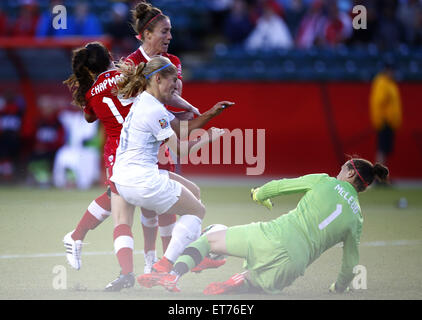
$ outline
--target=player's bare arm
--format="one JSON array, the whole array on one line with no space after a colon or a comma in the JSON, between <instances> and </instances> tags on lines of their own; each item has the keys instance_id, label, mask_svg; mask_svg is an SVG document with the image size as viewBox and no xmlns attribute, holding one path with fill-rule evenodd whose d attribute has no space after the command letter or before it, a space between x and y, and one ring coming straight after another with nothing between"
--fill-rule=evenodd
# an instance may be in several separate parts
<instances>
[{"instance_id":1,"label":"player's bare arm","mask_svg":"<svg viewBox=\"0 0 422 320\"><path fill-rule=\"evenodd\" d=\"M193 119L187 121L187 132L189 135L191 131L195 129L202 128L213 118L218 115L226 108L234 105L234 102L226 101L220 101L211 108L199 116ZM181 126L185 120L177 117L171 121L171 125L173 130L174 130L178 137L180 138Z\"/></svg>"},{"instance_id":2,"label":"player's bare arm","mask_svg":"<svg viewBox=\"0 0 422 320\"><path fill-rule=\"evenodd\" d=\"M180 144L180 140L178 139L176 134L174 134L164 141L167 145L176 155L180 157L184 157L191 153L197 152L201 147L218 139L225 134L224 129L220 129L218 128L212 127L198 139L194 141L188 141L187 148L182 148Z\"/></svg>"},{"instance_id":3,"label":"player's bare arm","mask_svg":"<svg viewBox=\"0 0 422 320\"><path fill-rule=\"evenodd\" d=\"M178 93L174 93L171 100L169 103L170 106L182 109L193 112L194 114L199 116L201 114L197 108L192 105L187 101L181 97Z\"/></svg>"}]
</instances>

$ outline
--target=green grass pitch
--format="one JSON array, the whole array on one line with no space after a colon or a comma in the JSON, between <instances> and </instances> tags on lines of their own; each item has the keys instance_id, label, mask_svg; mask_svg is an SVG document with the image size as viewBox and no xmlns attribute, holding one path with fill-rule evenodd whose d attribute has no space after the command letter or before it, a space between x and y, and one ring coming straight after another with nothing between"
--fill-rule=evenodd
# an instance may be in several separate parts
<instances>
[{"instance_id":1,"label":"green grass pitch","mask_svg":"<svg viewBox=\"0 0 422 320\"><path fill-rule=\"evenodd\" d=\"M182 293L172 294L159 287L148 289L142 288L136 283L134 288L117 293L103 292L104 287L117 276L120 270L113 252L112 221L108 219L96 229L88 233L83 250L81 270L77 271L68 266L64 255L63 236L74 228L91 201L104 191L99 187L88 191L68 190L43 190L18 187L0 187L0 299L41 299L45 300L80 299L118 299L157 300L214 299L203 295L202 291L209 282L226 280L235 273L242 271L242 259L229 257L226 265L217 270L207 270L199 274L187 274L179 283ZM373 188L360 195L364 218L364 225L360 248L361 256L360 263L367 270L367 289L359 289L349 294L333 295L328 293L327 288L336 278L341 265L341 247L335 247L327 251L307 269L304 276L299 278L279 295L244 294L217 296L215 299L240 300L301 299L381 299L422 299L422 188ZM201 184L202 200L207 208L207 214L202 227L218 222L228 226L273 219L295 207L300 195L285 196L275 199L275 209L271 212L251 202L249 194L249 185L236 186ZM138 209L136 214L133 232L135 240L135 274L140 274L143 269L143 242ZM395 205L401 196L408 200L408 207L401 209ZM66 281L61 283L65 289L57 288L57 276L66 274ZM157 238L157 253L162 256L161 241Z\"/></svg>"}]
</instances>

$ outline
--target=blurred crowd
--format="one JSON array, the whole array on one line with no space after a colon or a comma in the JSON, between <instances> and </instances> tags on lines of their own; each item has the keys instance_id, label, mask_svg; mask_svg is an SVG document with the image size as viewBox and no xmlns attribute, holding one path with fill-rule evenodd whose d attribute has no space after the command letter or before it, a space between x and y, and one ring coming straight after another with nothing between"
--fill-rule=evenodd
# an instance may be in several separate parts
<instances>
[{"instance_id":1,"label":"blurred crowd","mask_svg":"<svg viewBox=\"0 0 422 320\"><path fill-rule=\"evenodd\" d=\"M196 45L196 50L202 50L211 37L220 36L227 44L244 45L247 49L278 48L308 48L314 46L334 46L340 44L352 45L374 43L382 49L394 48L397 44L422 45L422 0L213 0L193 1L163 0L151 1L153 5L159 6L173 20L184 21L188 28L179 23L175 26L183 28L183 32L191 32L190 37ZM15 6L14 14L5 3L16 3L4 1L0 9L0 36L14 37L19 36L43 37L50 36L87 36L110 35L123 50L130 51L136 43L130 24L130 10L137 2L136 0L126 1L109 1L19 0ZM60 4L66 5L67 13L67 28L55 30L52 26L52 8ZM355 29L352 22L356 15L352 9L358 5L363 5L367 12L367 29ZM195 33L194 29L202 24L209 24L201 29L201 34ZM194 13L199 10L203 13L200 20ZM184 40L173 39L176 43ZM192 10L186 10L190 5Z\"/></svg>"},{"instance_id":2,"label":"blurred crowd","mask_svg":"<svg viewBox=\"0 0 422 320\"><path fill-rule=\"evenodd\" d=\"M220 10L218 19L215 19L215 26L222 25L222 32L229 43L245 44L246 48L257 49L265 47L274 48L300 48L307 49L314 46L335 46L339 44L354 45L376 44L380 49L390 49L396 47L399 43L414 46L422 44L422 1L418 0L216 0L211 2L227 3L226 10ZM353 12L353 8L359 5L366 7L366 29L354 29L353 20L359 12Z\"/></svg>"},{"instance_id":3,"label":"blurred crowd","mask_svg":"<svg viewBox=\"0 0 422 320\"><path fill-rule=\"evenodd\" d=\"M264 50L297 48L304 49L319 47L375 45L381 50L396 48L400 45L422 46L422 0L200 0L150 0L152 4L159 7L171 18L173 26L173 38L170 52L179 55L186 51L204 52L218 43L242 47L248 50ZM37 102L39 117L36 124L35 134L30 136L23 134L25 105L23 97L11 92L1 92L0 97L0 182L25 181L30 185L65 187L71 184L84 189L99 180L99 157L101 145L99 141L99 128L85 123L80 110L69 107L69 101L62 101L59 96L44 95L39 97ZM98 0L87 1L75 0L5 0L0 2L0 37L61 37L76 36L93 37L107 35L112 38L113 53L122 56L134 50L139 44L130 24L130 11L138 1L126 1ZM53 8L58 5L65 5L67 12L66 29L55 29L52 22L54 18ZM352 8L362 4L366 9L366 29L355 29L352 22L356 16ZM75 153L85 154L83 163L72 158Z\"/></svg>"}]
</instances>

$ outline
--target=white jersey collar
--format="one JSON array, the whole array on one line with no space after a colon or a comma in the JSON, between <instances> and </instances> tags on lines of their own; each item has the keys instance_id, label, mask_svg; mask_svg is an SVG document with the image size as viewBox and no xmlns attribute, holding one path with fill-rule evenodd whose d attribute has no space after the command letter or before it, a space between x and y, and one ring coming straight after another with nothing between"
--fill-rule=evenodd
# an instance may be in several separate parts
<instances>
[{"instance_id":1,"label":"white jersey collar","mask_svg":"<svg viewBox=\"0 0 422 320\"><path fill-rule=\"evenodd\" d=\"M139 48L139 49L141 53L147 61L150 61L151 59L146 53L142 46L142 44Z\"/></svg>"}]
</instances>

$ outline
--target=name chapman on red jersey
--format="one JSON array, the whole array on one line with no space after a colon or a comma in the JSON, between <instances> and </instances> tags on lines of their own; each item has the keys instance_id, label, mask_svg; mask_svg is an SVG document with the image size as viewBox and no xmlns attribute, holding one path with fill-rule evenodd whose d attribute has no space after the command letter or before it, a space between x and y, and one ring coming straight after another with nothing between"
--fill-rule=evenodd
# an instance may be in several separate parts
<instances>
[{"instance_id":1,"label":"name chapman on red jersey","mask_svg":"<svg viewBox=\"0 0 422 320\"><path fill-rule=\"evenodd\" d=\"M105 90L108 90L115 87L120 80L124 77L118 73L114 71L113 73L109 71L106 71L106 72L102 78L104 78L104 80L100 82L97 80L92 87L90 91L90 95L93 96L100 93Z\"/></svg>"},{"instance_id":2,"label":"name chapman on red jersey","mask_svg":"<svg viewBox=\"0 0 422 320\"><path fill-rule=\"evenodd\" d=\"M115 68L104 72L99 75L89 91L86 94L86 105L84 109L85 113L94 115L100 120L104 127L106 139L104 147L104 157L105 167L108 168L112 167L114 163L115 153L119 143L120 135L124 120L129 112L132 104L131 101L125 101L117 97L113 92L117 84L123 77Z\"/></svg>"},{"instance_id":3,"label":"name chapman on red jersey","mask_svg":"<svg viewBox=\"0 0 422 320\"><path fill-rule=\"evenodd\" d=\"M116 86L117 82L123 77L115 68L104 72L99 75L89 91L87 92L86 97L87 104L83 111L89 114L95 114L99 120L103 123L107 138L114 138L119 139L123 122L130 110L130 104L122 104L122 102L112 91Z\"/></svg>"}]
</instances>

